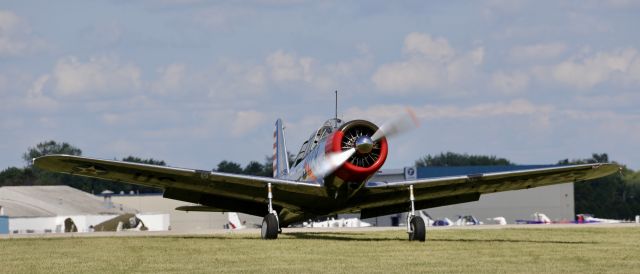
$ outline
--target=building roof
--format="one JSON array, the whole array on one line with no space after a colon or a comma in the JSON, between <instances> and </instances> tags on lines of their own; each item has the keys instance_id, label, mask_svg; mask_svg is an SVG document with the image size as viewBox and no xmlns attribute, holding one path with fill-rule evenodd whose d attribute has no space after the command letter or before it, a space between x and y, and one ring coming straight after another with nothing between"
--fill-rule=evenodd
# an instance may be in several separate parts
<instances>
[{"instance_id":1,"label":"building roof","mask_svg":"<svg viewBox=\"0 0 640 274\"><path fill-rule=\"evenodd\" d=\"M67 186L6 186L0 188L0 205L3 209L5 215L12 217L46 217L70 215L101 214L112 214L135 213L136 210L119 205L115 205L108 201L77 189Z\"/></svg>"}]
</instances>

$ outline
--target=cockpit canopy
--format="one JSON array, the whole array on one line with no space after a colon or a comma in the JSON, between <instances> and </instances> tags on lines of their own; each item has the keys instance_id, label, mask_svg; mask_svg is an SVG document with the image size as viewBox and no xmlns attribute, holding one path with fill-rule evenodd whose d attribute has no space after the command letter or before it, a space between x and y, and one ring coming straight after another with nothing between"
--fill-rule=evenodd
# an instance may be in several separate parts
<instances>
[{"instance_id":1,"label":"cockpit canopy","mask_svg":"<svg viewBox=\"0 0 640 274\"><path fill-rule=\"evenodd\" d=\"M342 120L335 118L333 118L328 120L314 133L310 136L308 140L304 142L294 161L292 166L296 166L304 159L306 155L316 147L319 142L325 138L339 127L342 125Z\"/></svg>"}]
</instances>

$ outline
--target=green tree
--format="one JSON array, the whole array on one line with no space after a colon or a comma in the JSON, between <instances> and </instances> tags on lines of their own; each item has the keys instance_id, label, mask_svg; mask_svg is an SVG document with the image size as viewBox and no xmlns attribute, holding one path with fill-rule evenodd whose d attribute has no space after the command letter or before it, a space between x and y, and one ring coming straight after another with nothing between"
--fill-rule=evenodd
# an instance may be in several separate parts
<instances>
[{"instance_id":1,"label":"green tree","mask_svg":"<svg viewBox=\"0 0 640 274\"><path fill-rule=\"evenodd\" d=\"M416 166L420 167L433 166L482 166L505 165L513 165L513 163L508 160L504 158L497 158L496 156L474 155L454 153L455 152L448 152L444 153L440 153L439 155L428 155L420 159L415 162Z\"/></svg>"},{"instance_id":2,"label":"green tree","mask_svg":"<svg viewBox=\"0 0 640 274\"><path fill-rule=\"evenodd\" d=\"M56 154L79 155L83 154L81 150L65 142L61 143L51 140L50 141L42 142L38 144L34 147L30 147L27 152L23 154L23 159L26 163L28 167L32 165L32 159L45 155Z\"/></svg>"},{"instance_id":3,"label":"green tree","mask_svg":"<svg viewBox=\"0 0 640 274\"><path fill-rule=\"evenodd\" d=\"M591 158L583 159L579 159L569 160L568 158L558 161L557 165L581 164L600 163L607 163L609 162L607 153L603 153L599 154L597 153L593 153Z\"/></svg>"},{"instance_id":4,"label":"green tree","mask_svg":"<svg viewBox=\"0 0 640 274\"><path fill-rule=\"evenodd\" d=\"M216 171L221 172L237 174L242 174L243 170L240 164L234 162L223 160L218 165L216 169Z\"/></svg>"},{"instance_id":5,"label":"green tree","mask_svg":"<svg viewBox=\"0 0 640 274\"><path fill-rule=\"evenodd\" d=\"M0 172L0 186L17 185L67 185L91 193L99 193L105 190L111 190L117 193L122 192L157 193L162 191L158 189L130 184L125 184L111 181L51 172L36 168L31 165L31 159L45 155L56 154L81 155L82 151L74 146L67 143L59 143L55 141L48 141L37 144L35 147L29 147L27 152L23 153L23 159L28 165L23 168L10 167ZM164 161L152 159L143 159L132 156L122 159L125 161L136 162L159 165L167 165Z\"/></svg>"},{"instance_id":6,"label":"green tree","mask_svg":"<svg viewBox=\"0 0 640 274\"><path fill-rule=\"evenodd\" d=\"M32 185L37 184L37 179L30 168L24 168L10 167L0 172L0 186L13 186L28 185Z\"/></svg>"},{"instance_id":7,"label":"green tree","mask_svg":"<svg viewBox=\"0 0 640 274\"><path fill-rule=\"evenodd\" d=\"M265 156L264 165L264 170L262 176L268 177L272 177L273 175L273 157L271 156ZM288 160L293 161L293 159L291 156Z\"/></svg>"},{"instance_id":8,"label":"green tree","mask_svg":"<svg viewBox=\"0 0 640 274\"><path fill-rule=\"evenodd\" d=\"M138 157L130 156L127 157L122 159L122 161L140 163L153 165L166 166L166 165L165 161L161 160L157 160L152 158L146 159L142 159Z\"/></svg>"},{"instance_id":9,"label":"green tree","mask_svg":"<svg viewBox=\"0 0 640 274\"><path fill-rule=\"evenodd\" d=\"M631 219L640 212L640 188L636 179L636 173L628 169L625 168L620 172L624 175L616 174L586 182L574 183L575 209L576 213L589 213L601 218ZM594 153L591 158L570 160L566 159L560 161L557 163L563 165L572 164L581 164L607 162L609 161L608 155L605 153L600 154Z\"/></svg>"},{"instance_id":10,"label":"green tree","mask_svg":"<svg viewBox=\"0 0 640 274\"><path fill-rule=\"evenodd\" d=\"M264 176L265 169L264 165L256 161L252 161L247 164L243 170L243 174L259 176Z\"/></svg>"}]
</instances>

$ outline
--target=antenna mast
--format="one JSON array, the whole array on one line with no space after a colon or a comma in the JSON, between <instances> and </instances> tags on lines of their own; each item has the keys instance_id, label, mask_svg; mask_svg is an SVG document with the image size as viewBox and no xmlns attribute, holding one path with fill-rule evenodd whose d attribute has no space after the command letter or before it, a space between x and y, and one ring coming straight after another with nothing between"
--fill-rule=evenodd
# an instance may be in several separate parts
<instances>
[{"instance_id":1,"label":"antenna mast","mask_svg":"<svg viewBox=\"0 0 640 274\"><path fill-rule=\"evenodd\" d=\"M338 92L339 91L335 90L335 118L337 122L338 119Z\"/></svg>"}]
</instances>

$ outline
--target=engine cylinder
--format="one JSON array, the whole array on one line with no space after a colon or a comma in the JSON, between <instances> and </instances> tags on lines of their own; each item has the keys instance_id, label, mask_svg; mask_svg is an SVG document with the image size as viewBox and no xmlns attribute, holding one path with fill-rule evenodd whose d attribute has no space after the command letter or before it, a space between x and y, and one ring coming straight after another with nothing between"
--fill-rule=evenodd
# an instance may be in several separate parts
<instances>
[{"instance_id":1,"label":"engine cylinder","mask_svg":"<svg viewBox=\"0 0 640 274\"><path fill-rule=\"evenodd\" d=\"M388 151L388 146L385 138L380 139L372 144L370 149L362 149L362 139L369 139L379 129L376 125L368 121L362 120L355 120L343 124L333 135L329 137L326 147L326 153L339 152L353 148L357 150L341 167L336 170L334 174L345 181L352 182L363 182L372 176L375 172L381 168L386 159ZM357 149L360 144L360 150Z\"/></svg>"}]
</instances>

